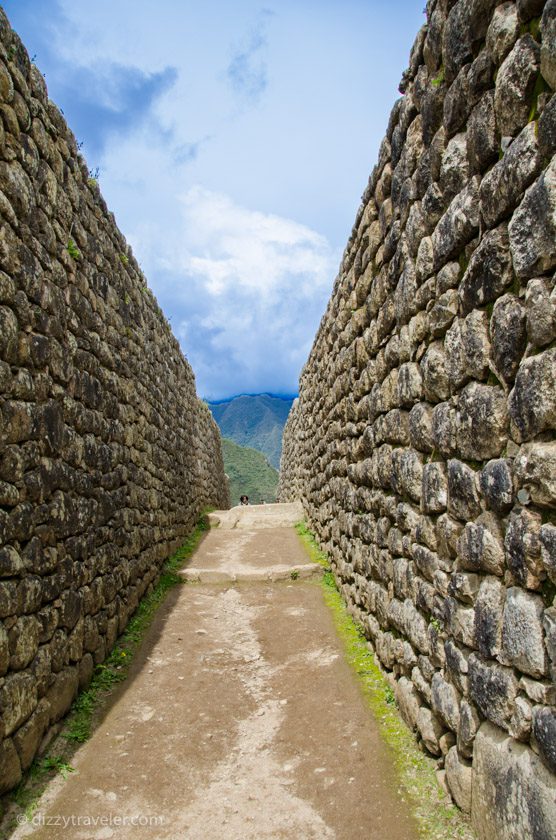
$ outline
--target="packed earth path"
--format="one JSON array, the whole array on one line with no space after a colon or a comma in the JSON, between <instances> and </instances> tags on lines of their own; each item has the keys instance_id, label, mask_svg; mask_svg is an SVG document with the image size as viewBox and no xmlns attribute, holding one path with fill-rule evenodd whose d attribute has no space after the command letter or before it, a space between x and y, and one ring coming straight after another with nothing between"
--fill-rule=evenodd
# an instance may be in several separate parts
<instances>
[{"instance_id":1,"label":"packed earth path","mask_svg":"<svg viewBox=\"0 0 556 840\"><path fill-rule=\"evenodd\" d=\"M318 581L323 569L311 563L293 526L302 516L295 504L237 508L211 516L214 525L183 572L189 584L175 588L159 610L125 681L117 689L101 724L71 760L76 772L52 782L29 823L21 825L13 836L81 838L143 838L201 840L239 840L269 838L332 840L414 840L418 831L400 792L391 756L364 701L355 676L346 662Z\"/></svg>"}]
</instances>

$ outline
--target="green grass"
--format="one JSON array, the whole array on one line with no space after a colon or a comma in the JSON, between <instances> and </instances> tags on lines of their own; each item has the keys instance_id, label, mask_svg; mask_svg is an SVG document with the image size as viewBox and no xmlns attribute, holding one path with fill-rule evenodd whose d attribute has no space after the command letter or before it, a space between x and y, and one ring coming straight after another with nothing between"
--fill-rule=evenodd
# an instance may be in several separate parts
<instances>
[{"instance_id":1,"label":"green grass","mask_svg":"<svg viewBox=\"0 0 556 840\"><path fill-rule=\"evenodd\" d=\"M364 697L378 725L381 736L391 751L401 787L409 799L421 836L426 840L470 840L474 836L466 818L458 808L450 803L446 795L439 786L435 774L435 762L420 751L413 735L403 721L397 709L393 692L377 664L362 627L353 620L338 590L326 555L320 548L311 532L304 523L299 523L295 528L312 560L321 564L326 570L322 579L324 599L332 614L336 629L343 644L347 660L357 675Z\"/></svg>"},{"instance_id":2,"label":"green grass","mask_svg":"<svg viewBox=\"0 0 556 840\"><path fill-rule=\"evenodd\" d=\"M68 253L73 259L77 261L77 260L81 259L81 254L78 248L73 239L69 238L66 249Z\"/></svg>"},{"instance_id":3,"label":"green grass","mask_svg":"<svg viewBox=\"0 0 556 840\"><path fill-rule=\"evenodd\" d=\"M72 706L61 734L53 743L51 749L58 751L35 760L16 789L4 798L4 804L11 812L16 811L10 830L14 828L17 816L23 814L30 818L49 781L58 773L65 778L74 770L68 760L72 751L91 736L96 715L115 686L126 678L132 661L159 607L170 590L178 584L182 584L184 580L177 572L195 551L204 535L211 528L204 514L197 526L185 542L163 565L159 579L151 593L142 599L137 609L117 643L104 663L96 667L90 685L79 694Z\"/></svg>"},{"instance_id":4,"label":"green grass","mask_svg":"<svg viewBox=\"0 0 556 840\"><path fill-rule=\"evenodd\" d=\"M265 455L252 448L242 446L226 438L222 438L222 448L225 471L230 480L230 492L232 505L238 505L240 496L244 494L248 496L251 503L256 504L263 502L270 503L276 500L278 480L278 473L269 463Z\"/></svg>"}]
</instances>

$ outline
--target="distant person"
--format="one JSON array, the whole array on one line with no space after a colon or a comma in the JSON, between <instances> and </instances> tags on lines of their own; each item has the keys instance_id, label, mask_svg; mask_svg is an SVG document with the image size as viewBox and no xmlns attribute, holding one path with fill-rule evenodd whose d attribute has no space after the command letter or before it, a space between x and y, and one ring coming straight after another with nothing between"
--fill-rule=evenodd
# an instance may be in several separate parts
<instances>
[{"instance_id":1,"label":"distant person","mask_svg":"<svg viewBox=\"0 0 556 840\"><path fill-rule=\"evenodd\" d=\"M240 504L243 505L249 505L249 500L247 495L242 495L240 498Z\"/></svg>"}]
</instances>

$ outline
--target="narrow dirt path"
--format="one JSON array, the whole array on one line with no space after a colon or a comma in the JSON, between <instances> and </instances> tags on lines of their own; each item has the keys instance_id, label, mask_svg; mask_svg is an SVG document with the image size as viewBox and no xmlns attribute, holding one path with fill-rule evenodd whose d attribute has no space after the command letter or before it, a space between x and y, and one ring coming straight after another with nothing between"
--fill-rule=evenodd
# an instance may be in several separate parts
<instances>
[{"instance_id":1,"label":"narrow dirt path","mask_svg":"<svg viewBox=\"0 0 556 840\"><path fill-rule=\"evenodd\" d=\"M160 840L259 840L265 838L332 840L413 840L418 833L398 790L390 759L343 656L319 584L291 524L300 517L294 506L270 506L222 516L220 527L208 533L185 575L195 582L176 589L159 612L124 685L120 686L100 726L72 760L77 772L53 784L35 812L34 824L21 827L13 837L59 838L156 838ZM298 570L299 579L291 579L291 568Z\"/></svg>"}]
</instances>

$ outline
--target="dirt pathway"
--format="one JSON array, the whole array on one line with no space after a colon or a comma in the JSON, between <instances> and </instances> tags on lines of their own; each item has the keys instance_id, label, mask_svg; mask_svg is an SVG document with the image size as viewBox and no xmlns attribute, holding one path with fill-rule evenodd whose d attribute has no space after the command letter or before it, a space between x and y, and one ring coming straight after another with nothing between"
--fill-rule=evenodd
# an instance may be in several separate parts
<instances>
[{"instance_id":1,"label":"dirt pathway","mask_svg":"<svg viewBox=\"0 0 556 840\"><path fill-rule=\"evenodd\" d=\"M271 511L248 509L245 522L223 517L220 528L210 532L193 559L186 576L200 582L177 588L159 611L125 684L120 686L102 723L72 760L77 772L53 784L42 800L32 822L17 830L14 837L59 838L156 838L160 840L259 840L263 838L333 840L412 840L418 833L398 792L389 757L345 661L316 578L291 580L291 567L307 575L314 572L290 523L300 517L292 505Z\"/></svg>"}]
</instances>

